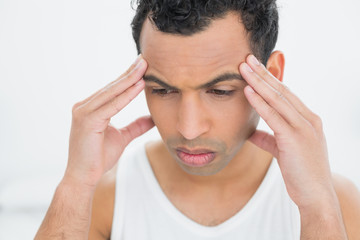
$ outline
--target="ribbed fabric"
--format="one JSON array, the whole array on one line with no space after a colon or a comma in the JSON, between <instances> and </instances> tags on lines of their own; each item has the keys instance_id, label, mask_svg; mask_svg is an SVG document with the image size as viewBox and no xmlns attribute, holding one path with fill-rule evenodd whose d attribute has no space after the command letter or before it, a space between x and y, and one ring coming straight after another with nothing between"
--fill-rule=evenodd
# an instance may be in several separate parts
<instances>
[{"instance_id":1,"label":"ribbed fabric","mask_svg":"<svg viewBox=\"0 0 360 240\"><path fill-rule=\"evenodd\" d=\"M300 239L300 215L297 207L288 195L277 161L273 159L266 175L256 192L244 207L232 217L217 226L205 226L197 223L183 214L171 203L162 190L154 174L147 158L144 145L139 149L128 152L121 157L117 170L115 202L111 238L113 240L186 240L194 239L199 240L211 239L226 240L242 239L247 240L260 240L264 239L275 240L283 240Z\"/></svg>"}]
</instances>

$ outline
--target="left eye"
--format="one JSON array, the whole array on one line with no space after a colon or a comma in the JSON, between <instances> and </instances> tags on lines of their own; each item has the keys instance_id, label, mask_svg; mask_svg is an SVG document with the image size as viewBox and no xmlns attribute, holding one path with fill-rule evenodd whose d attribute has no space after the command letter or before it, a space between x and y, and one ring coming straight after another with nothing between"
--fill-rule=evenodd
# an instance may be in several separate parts
<instances>
[{"instance_id":1,"label":"left eye","mask_svg":"<svg viewBox=\"0 0 360 240\"><path fill-rule=\"evenodd\" d=\"M220 96L229 96L235 91L233 90L224 90L216 89L212 89L207 91L209 93L210 93Z\"/></svg>"}]
</instances>

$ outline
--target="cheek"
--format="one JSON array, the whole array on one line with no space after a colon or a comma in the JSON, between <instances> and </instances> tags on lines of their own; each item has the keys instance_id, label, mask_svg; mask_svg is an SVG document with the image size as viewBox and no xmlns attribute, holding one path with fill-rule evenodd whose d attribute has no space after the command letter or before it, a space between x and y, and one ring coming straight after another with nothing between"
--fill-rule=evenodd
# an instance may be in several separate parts
<instances>
[{"instance_id":1,"label":"cheek","mask_svg":"<svg viewBox=\"0 0 360 240\"><path fill-rule=\"evenodd\" d=\"M233 113L234 111L234 116L232 116L232 120L236 120L239 127L246 127L254 120L254 116L256 116L256 112L255 111L247 100L244 94L243 94L237 99L237 103L231 106L234 108Z\"/></svg>"},{"instance_id":2,"label":"cheek","mask_svg":"<svg viewBox=\"0 0 360 240\"><path fill-rule=\"evenodd\" d=\"M165 133L169 135L171 131L175 131L176 128L172 124L176 122L175 120L176 113L172 112L176 109L172 106L171 102L161 100L161 98L152 94L148 91L145 91L146 98L149 111L156 126L161 136L165 136Z\"/></svg>"},{"instance_id":3,"label":"cheek","mask_svg":"<svg viewBox=\"0 0 360 240\"><path fill-rule=\"evenodd\" d=\"M246 123L252 112L252 109L245 96L242 91L238 91L231 99L224 101L214 101L207 103L209 110L213 111L213 117L217 119L217 121L226 122L236 122L236 125L243 125ZM234 127L234 124L230 124L230 126Z\"/></svg>"},{"instance_id":4,"label":"cheek","mask_svg":"<svg viewBox=\"0 0 360 240\"><path fill-rule=\"evenodd\" d=\"M222 103L212 104L212 108L217 110L217 114L213 114L214 118L214 129L217 133L222 135L228 139L228 141L233 141L237 142L246 140L255 130L259 120L259 116L249 103L243 93L239 93L230 101Z\"/></svg>"}]
</instances>

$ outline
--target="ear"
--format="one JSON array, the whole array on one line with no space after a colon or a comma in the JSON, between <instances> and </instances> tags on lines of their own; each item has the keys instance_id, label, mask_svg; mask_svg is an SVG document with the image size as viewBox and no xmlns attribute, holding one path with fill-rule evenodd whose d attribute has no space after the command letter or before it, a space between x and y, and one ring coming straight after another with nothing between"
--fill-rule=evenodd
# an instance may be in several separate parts
<instances>
[{"instance_id":1,"label":"ear","mask_svg":"<svg viewBox=\"0 0 360 240\"><path fill-rule=\"evenodd\" d=\"M284 71L285 63L285 59L284 54L280 51L274 51L270 56L267 62L266 69L267 67L268 71L272 73L278 80L282 82L283 80Z\"/></svg>"}]
</instances>

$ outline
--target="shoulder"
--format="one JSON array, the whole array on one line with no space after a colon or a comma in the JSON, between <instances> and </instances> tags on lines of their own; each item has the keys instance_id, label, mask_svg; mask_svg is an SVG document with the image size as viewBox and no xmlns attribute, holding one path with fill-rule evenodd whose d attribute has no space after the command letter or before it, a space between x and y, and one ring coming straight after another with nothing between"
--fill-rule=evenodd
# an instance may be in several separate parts
<instances>
[{"instance_id":1,"label":"shoulder","mask_svg":"<svg viewBox=\"0 0 360 240\"><path fill-rule=\"evenodd\" d=\"M340 204L345 225L348 235L349 239L356 239L360 234L360 228L359 230L360 222L360 192L354 183L345 177L338 174L333 174L333 181L334 185Z\"/></svg>"},{"instance_id":2,"label":"shoulder","mask_svg":"<svg viewBox=\"0 0 360 240\"><path fill-rule=\"evenodd\" d=\"M91 222L89 234L89 239L110 239L112 224L114 207L115 191L117 163L113 168L102 177L97 186L94 194L92 206Z\"/></svg>"}]
</instances>

